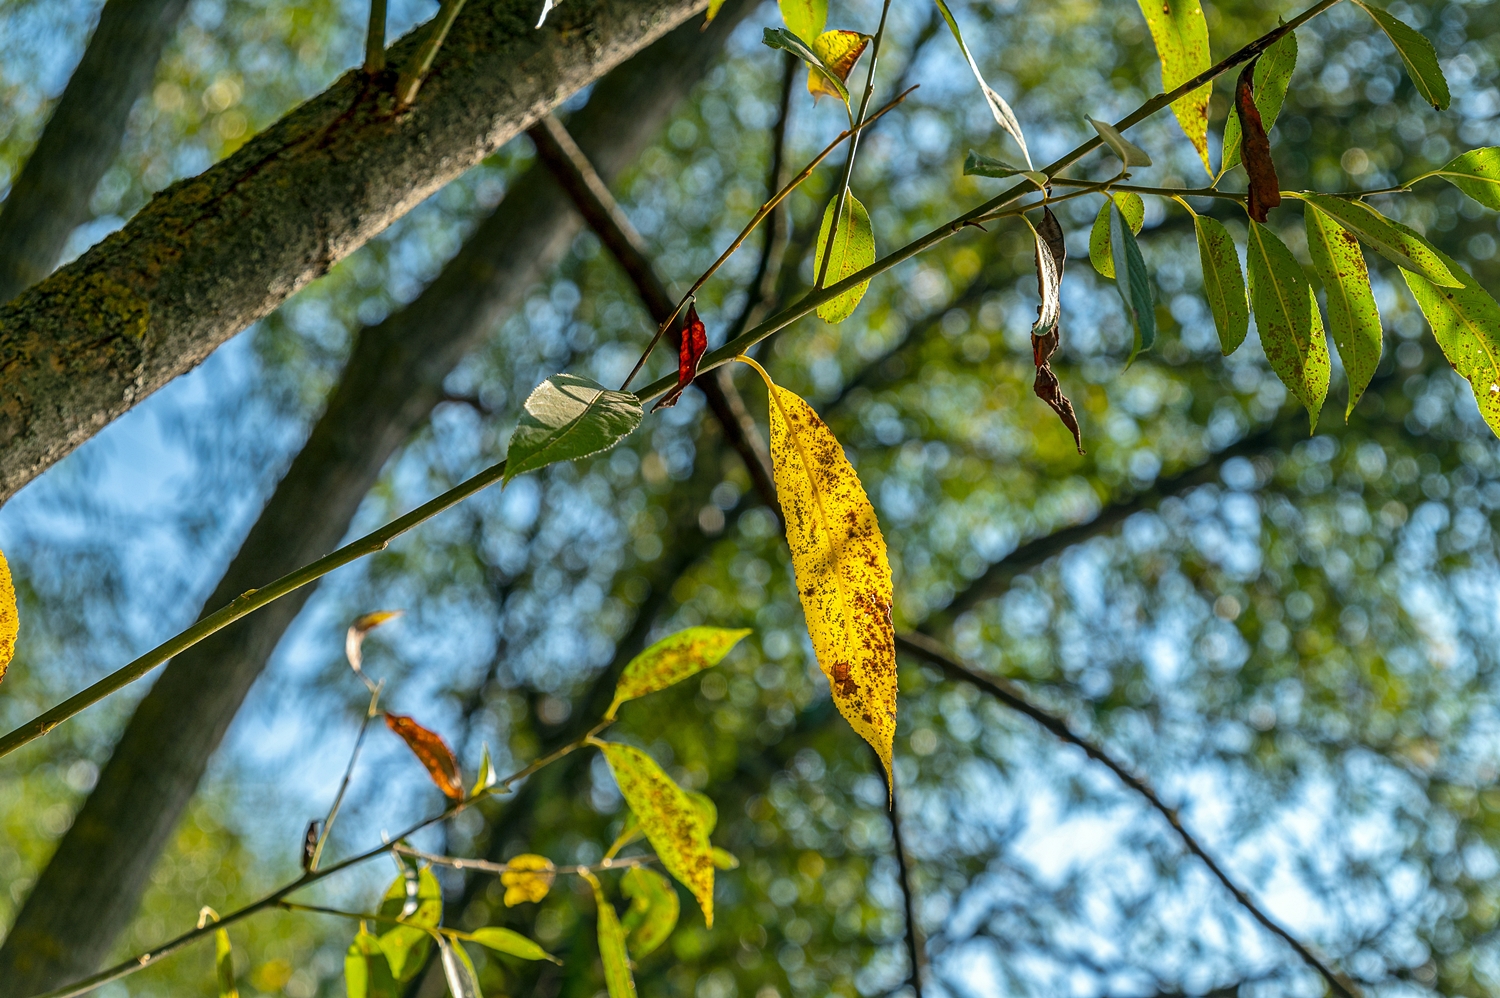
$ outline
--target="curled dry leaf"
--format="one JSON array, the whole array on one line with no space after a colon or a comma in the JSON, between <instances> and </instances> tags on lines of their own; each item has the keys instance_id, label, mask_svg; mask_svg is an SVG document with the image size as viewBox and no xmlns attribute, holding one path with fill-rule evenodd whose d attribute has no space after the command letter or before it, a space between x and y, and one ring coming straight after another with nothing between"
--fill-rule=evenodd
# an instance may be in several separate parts
<instances>
[{"instance_id":1,"label":"curled dry leaf","mask_svg":"<svg viewBox=\"0 0 1500 998\"><path fill-rule=\"evenodd\" d=\"M699 363L707 348L706 328L696 311L695 304L689 304L688 310L679 343L679 365L677 386L653 406L653 411L674 406L683 392L692 382L696 376Z\"/></svg>"},{"instance_id":2,"label":"curled dry leaf","mask_svg":"<svg viewBox=\"0 0 1500 998\"><path fill-rule=\"evenodd\" d=\"M846 83L852 70L871 40L871 36L856 31L836 29L820 33L810 43L813 50L821 59L825 67L836 75L841 83ZM806 88L815 100L825 95L840 98L840 94L829 83L824 73L810 67Z\"/></svg>"},{"instance_id":3,"label":"curled dry leaf","mask_svg":"<svg viewBox=\"0 0 1500 998\"><path fill-rule=\"evenodd\" d=\"M555 865L546 857L534 854L520 854L506 862L507 870L501 874L501 885L505 887L504 904L509 907L528 902L539 902L547 896L555 878Z\"/></svg>"},{"instance_id":4,"label":"curled dry leaf","mask_svg":"<svg viewBox=\"0 0 1500 998\"><path fill-rule=\"evenodd\" d=\"M352 669L357 673L362 670L362 644L369 632L387 622L403 615L404 611L398 610L384 610L367 613L357 618L346 631L346 657Z\"/></svg>"},{"instance_id":5,"label":"curled dry leaf","mask_svg":"<svg viewBox=\"0 0 1500 998\"><path fill-rule=\"evenodd\" d=\"M1034 382L1034 393L1052 408L1073 436L1079 453L1083 453L1080 430L1072 403L1061 390L1059 380L1050 367L1050 357L1055 353L1060 341L1060 285L1066 254L1064 235L1059 222L1049 208L1044 210L1043 222L1035 227L1038 286L1041 303L1038 307L1038 319L1032 330L1032 342L1036 374Z\"/></svg>"},{"instance_id":6,"label":"curled dry leaf","mask_svg":"<svg viewBox=\"0 0 1500 998\"><path fill-rule=\"evenodd\" d=\"M1280 205L1279 181L1271 155L1269 140L1258 108L1254 99L1254 75L1259 56L1249 62L1239 75L1235 90L1235 106L1241 130L1241 157L1249 179L1247 210L1253 220L1263 223L1267 220L1269 209Z\"/></svg>"},{"instance_id":7,"label":"curled dry leaf","mask_svg":"<svg viewBox=\"0 0 1500 998\"><path fill-rule=\"evenodd\" d=\"M465 796L460 772L454 754L441 737L407 716L387 713L385 719L388 727L403 739L422 764L437 787L448 797L455 800L462 800Z\"/></svg>"},{"instance_id":8,"label":"curled dry leaf","mask_svg":"<svg viewBox=\"0 0 1500 998\"><path fill-rule=\"evenodd\" d=\"M9 567L4 555L0 552L0 680L3 680L14 654L19 628L19 619L16 593Z\"/></svg>"}]
</instances>

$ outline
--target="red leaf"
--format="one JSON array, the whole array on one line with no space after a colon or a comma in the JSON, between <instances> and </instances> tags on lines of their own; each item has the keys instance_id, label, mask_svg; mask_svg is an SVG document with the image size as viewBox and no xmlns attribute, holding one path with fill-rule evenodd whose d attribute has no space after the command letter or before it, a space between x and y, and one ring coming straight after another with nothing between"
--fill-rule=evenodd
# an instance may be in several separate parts
<instances>
[{"instance_id":1,"label":"red leaf","mask_svg":"<svg viewBox=\"0 0 1500 998\"><path fill-rule=\"evenodd\" d=\"M1238 78L1235 91L1235 103L1242 129L1241 158L1249 178L1247 206L1249 215L1257 222L1266 223L1269 209L1280 205L1279 182L1271 155L1270 145L1261 116L1253 98L1253 76L1258 56L1246 65Z\"/></svg>"},{"instance_id":2,"label":"red leaf","mask_svg":"<svg viewBox=\"0 0 1500 998\"><path fill-rule=\"evenodd\" d=\"M696 376L699 363L707 348L706 328L696 311L695 304L689 304L685 322L685 327L680 336L678 383L672 392L659 401L653 410L675 405L684 389L690 385Z\"/></svg>"},{"instance_id":3,"label":"red leaf","mask_svg":"<svg viewBox=\"0 0 1500 998\"><path fill-rule=\"evenodd\" d=\"M1084 453L1081 443L1081 434L1072 403L1061 391L1060 382L1050 367L1050 358L1055 352L1060 342L1060 324L1054 310L1050 328L1045 328L1040 319L1046 309L1046 302L1038 309L1039 317L1038 326L1046 330L1039 335L1035 330L1032 337L1034 363L1036 367L1034 393L1052 408L1074 437L1076 446L1080 454ZM1055 263L1057 281L1060 285L1066 254L1063 231L1054 214L1047 208L1042 222L1037 228L1039 253L1046 247ZM1042 274L1042 261L1038 258L1038 276L1039 294L1045 297L1049 292ZM1054 288L1051 293L1058 294Z\"/></svg>"},{"instance_id":4,"label":"red leaf","mask_svg":"<svg viewBox=\"0 0 1500 998\"><path fill-rule=\"evenodd\" d=\"M389 728L403 739L425 768L433 781L446 796L455 800L461 800L464 796L461 776L454 754L440 736L422 726L407 716L388 713L384 717Z\"/></svg>"}]
</instances>

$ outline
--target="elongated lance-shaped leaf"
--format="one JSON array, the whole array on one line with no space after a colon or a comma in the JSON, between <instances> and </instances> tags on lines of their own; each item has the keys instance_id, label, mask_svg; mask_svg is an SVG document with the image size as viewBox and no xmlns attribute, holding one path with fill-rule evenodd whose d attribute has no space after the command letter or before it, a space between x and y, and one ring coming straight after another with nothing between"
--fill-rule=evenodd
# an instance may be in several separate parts
<instances>
[{"instance_id":1,"label":"elongated lance-shaped leaf","mask_svg":"<svg viewBox=\"0 0 1500 998\"><path fill-rule=\"evenodd\" d=\"M822 83L847 106L849 102L849 95L843 80L832 67L825 64L810 42L785 29L777 28L764 28L762 42L769 47L786 51L803 60L808 66L810 71L823 77Z\"/></svg>"},{"instance_id":2,"label":"elongated lance-shaped leaf","mask_svg":"<svg viewBox=\"0 0 1500 998\"><path fill-rule=\"evenodd\" d=\"M1279 115L1295 68L1298 50L1295 32L1288 32L1275 42L1258 57L1253 72L1253 101L1260 115L1264 130L1269 132ZM1221 166L1217 174L1218 178L1241 162L1241 127L1238 115L1232 107L1225 121Z\"/></svg>"},{"instance_id":3,"label":"elongated lance-shaped leaf","mask_svg":"<svg viewBox=\"0 0 1500 998\"><path fill-rule=\"evenodd\" d=\"M429 869L414 870L409 868L388 887L378 913L384 919L398 919L407 924L394 926L379 937L379 944L387 959L390 970L398 983L404 983L416 975L425 963L432 940L429 930L441 924L442 910L441 888L436 878Z\"/></svg>"},{"instance_id":4,"label":"elongated lance-shaped leaf","mask_svg":"<svg viewBox=\"0 0 1500 998\"><path fill-rule=\"evenodd\" d=\"M1117 277L1113 261L1110 222L1112 215L1110 199L1101 206L1091 230L1089 243L1090 261L1095 270L1102 276L1112 280ZM1129 225L1133 234L1139 235L1144 221L1144 204L1140 196L1133 192L1112 193L1112 199Z\"/></svg>"},{"instance_id":5,"label":"elongated lance-shaped leaf","mask_svg":"<svg viewBox=\"0 0 1500 998\"><path fill-rule=\"evenodd\" d=\"M441 962L450 993L453 998L483 998L475 969L470 959L460 943L456 942L445 935L438 935L437 940L440 951Z\"/></svg>"},{"instance_id":6,"label":"elongated lance-shaped leaf","mask_svg":"<svg viewBox=\"0 0 1500 998\"><path fill-rule=\"evenodd\" d=\"M873 746L890 775L897 706L897 683L892 616L893 586L886 548L874 510L840 443L814 410L796 394L774 384L763 368L744 357L761 375L768 388L770 441L777 491L786 519L786 533L800 598L818 663L829 681L835 705L859 735Z\"/></svg>"},{"instance_id":7,"label":"elongated lance-shaped leaf","mask_svg":"<svg viewBox=\"0 0 1500 998\"><path fill-rule=\"evenodd\" d=\"M1327 348L1322 335L1322 322L1312 288L1290 250L1265 226L1251 220L1248 241L1250 295L1263 348L1275 373L1307 409L1314 429L1327 392L1331 369Z\"/></svg>"},{"instance_id":8,"label":"elongated lance-shaped leaf","mask_svg":"<svg viewBox=\"0 0 1500 998\"><path fill-rule=\"evenodd\" d=\"M597 935L608 998L636 998L636 990L631 971L625 933L615 910L603 892L601 884L591 873L585 872L580 875L589 882L594 895L597 911Z\"/></svg>"},{"instance_id":9,"label":"elongated lance-shaped leaf","mask_svg":"<svg viewBox=\"0 0 1500 998\"><path fill-rule=\"evenodd\" d=\"M1153 347L1156 333L1154 304L1148 274L1135 237L1118 204L1111 198L1108 203L1111 214L1110 231L1112 261L1117 278L1116 286L1134 331L1134 342L1127 364L1141 353Z\"/></svg>"},{"instance_id":10,"label":"elongated lance-shaped leaf","mask_svg":"<svg viewBox=\"0 0 1500 998\"><path fill-rule=\"evenodd\" d=\"M1022 215L1032 230L1035 242L1035 255L1040 303L1038 309L1038 317L1031 331L1033 337L1050 335L1057 330L1060 319L1060 308L1061 266L1048 240ZM1058 225L1054 217L1051 224ZM1057 231L1061 237L1060 226Z\"/></svg>"},{"instance_id":11,"label":"elongated lance-shaped leaf","mask_svg":"<svg viewBox=\"0 0 1500 998\"><path fill-rule=\"evenodd\" d=\"M1163 92L1169 92L1209 68L1211 61L1207 24L1198 0L1137 0L1146 20L1161 62ZM1209 102L1212 86L1208 83L1173 102L1171 106L1175 117L1198 153L1208 174L1213 175L1208 153L1207 135Z\"/></svg>"},{"instance_id":12,"label":"elongated lance-shaped leaf","mask_svg":"<svg viewBox=\"0 0 1500 998\"><path fill-rule=\"evenodd\" d=\"M446 797L456 800L465 798L462 776L452 750L440 736L406 716L386 712L385 721L390 730L402 738L427 771L430 778Z\"/></svg>"},{"instance_id":13,"label":"elongated lance-shaped leaf","mask_svg":"<svg viewBox=\"0 0 1500 998\"><path fill-rule=\"evenodd\" d=\"M1450 93L1433 45L1426 37L1385 10L1363 0L1355 0L1358 6L1365 10L1389 38L1401 58L1409 77L1424 100L1438 110L1446 110L1450 103Z\"/></svg>"},{"instance_id":14,"label":"elongated lance-shaped leaf","mask_svg":"<svg viewBox=\"0 0 1500 998\"><path fill-rule=\"evenodd\" d=\"M1203 278L1203 286L1221 343L1221 350L1225 356L1232 354L1243 342L1248 332L1249 312L1245 279L1233 240L1226 228L1217 219L1193 213Z\"/></svg>"},{"instance_id":15,"label":"elongated lance-shaped leaf","mask_svg":"<svg viewBox=\"0 0 1500 998\"><path fill-rule=\"evenodd\" d=\"M963 171L964 175L974 175L1002 179L1014 176L1024 176L1036 184L1039 189L1047 187L1048 180L1045 174L1037 171L1014 166L1001 160L986 156L970 149L964 162Z\"/></svg>"},{"instance_id":16,"label":"elongated lance-shaped leaf","mask_svg":"<svg viewBox=\"0 0 1500 998\"><path fill-rule=\"evenodd\" d=\"M550 961L560 965L562 961L546 951L539 944L518 932L502 927L491 926L474 930L465 937L493 951L530 961Z\"/></svg>"},{"instance_id":17,"label":"elongated lance-shaped leaf","mask_svg":"<svg viewBox=\"0 0 1500 998\"><path fill-rule=\"evenodd\" d=\"M3 680L9 665L13 658L19 631L19 617L16 593L10 570L4 555L0 552L0 680Z\"/></svg>"},{"instance_id":18,"label":"elongated lance-shaped leaf","mask_svg":"<svg viewBox=\"0 0 1500 998\"><path fill-rule=\"evenodd\" d=\"M593 742L602 751L627 803L635 815L665 869L688 888L700 904L708 927L712 927L714 870L707 822L702 811L689 794L680 788L648 754L625 744L597 741Z\"/></svg>"},{"instance_id":19,"label":"elongated lance-shaped leaf","mask_svg":"<svg viewBox=\"0 0 1500 998\"><path fill-rule=\"evenodd\" d=\"M844 199L844 207L836 235L829 253L830 259L824 286L830 286L875 263L876 249L871 223L866 209L853 194L849 193ZM827 322L840 323L852 315L869 286L866 281L817 307L816 314ZM823 272L823 252L829 241L829 231L837 198L831 199L825 210L817 239L814 263L814 274Z\"/></svg>"},{"instance_id":20,"label":"elongated lance-shaped leaf","mask_svg":"<svg viewBox=\"0 0 1500 998\"><path fill-rule=\"evenodd\" d=\"M666 688L704 669L717 665L740 640L752 633L750 629L731 629L698 626L687 628L660 640L631 660L622 672L618 681L613 701L604 716L611 720L623 702Z\"/></svg>"},{"instance_id":21,"label":"elongated lance-shaped leaf","mask_svg":"<svg viewBox=\"0 0 1500 998\"><path fill-rule=\"evenodd\" d=\"M511 439L507 455L506 482L520 474L562 461L587 457L610 449L637 428L643 415L640 402L634 395L610 390L586 378L559 373L547 379L533 391L524 404L524 412Z\"/></svg>"},{"instance_id":22,"label":"elongated lance-shaped leaf","mask_svg":"<svg viewBox=\"0 0 1500 998\"><path fill-rule=\"evenodd\" d=\"M1098 120L1086 115L1086 118L1105 143L1115 154L1126 168L1137 166L1150 166L1153 162L1148 154L1125 138L1112 124Z\"/></svg>"},{"instance_id":23,"label":"elongated lance-shaped leaf","mask_svg":"<svg viewBox=\"0 0 1500 998\"><path fill-rule=\"evenodd\" d=\"M541 901L548 895L555 878L555 866L547 857L534 854L520 854L506 861L506 871L501 874L501 884L505 888L504 903L508 908L524 903Z\"/></svg>"},{"instance_id":24,"label":"elongated lance-shaped leaf","mask_svg":"<svg viewBox=\"0 0 1500 998\"><path fill-rule=\"evenodd\" d=\"M778 5L787 29L798 38L812 40L822 34L826 26L828 5L827 0L778 0Z\"/></svg>"},{"instance_id":25,"label":"elongated lance-shaped leaf","mask_svg":"<svg viewBox=\"0 0 1500 998\"><path fill-rule=\"evenodd\" d=\"M1468 151L1457 157L1440 169L1428 175L1441 177L1489 209L1500 211L1500 147L1486 147Z\"/></svg>"},{"instance_id":26,"label":"elongated lance-shaped leaf","mask_svg":"<svg viewBox=\"0 0 1500 998\"><path fill-rule=\"evenodd\" d=\"M1329 329L1344 366L1348 387L1346 420L1366 388L1379 363L1382 347L1382 328L1367 269L1357 238L1309 203L1304 208L1304 221L1309 253L1314 270L1324 284Z\"/></svg>"},{"instance_id":27,"label":"elongated lance-shaped leaf","mask_svg":"<svg viewBox=\"0 0 1500 998\"><path fill-rule=\"evenodd\" d=\"M627 935L629 952L635 960L640 960L660 946L670 935L677 923L680 912L680 904L677 893L667 878L648 868L638 866L628 869L621 880L621 890L632 902L622 921L622 927Z\"/></svg>"},{"instance_id":28,"label":"elongated lance-shaped leaf","mask_svg":"<svg viewBox=\"0 0 1500 998\"><path fill-rule=\"evenodd\" d=\"M960 28L945 0L934 0L940 13L950 30L967 62L996 121L1019 144L1029 171L1035 169L1022 129L1013 111L1006 101L988 85L963 38Z\"/></svg>"},{"instance_id":29,"label":"elongated lance-shaped leaf","mask_svg":"<svg viewBox=\"0 0 1500 998\"><path fill-rule=\"evenodd\" d=\"M1437 342L1449 362L1459 374L1469 381L1481 414L1494 433L1500 436L1500 304L1457 262L1443 254L1442 259L1463 282L1459 288L1441 288L1417 274L1403 271L1403 276L1419 307L1430 324Z\"/></svg>"},{"instance_id":30,"label":"elongated lance-shaped leaf","mask_svg":"<svg viewBox=\"0 0 1500 998\"><path fill-rule=\"evenodd\" d=\"M234 968L232 947L227 929L222 928L215 930L215 965L218 988L220 998L238 998Z\"/></svg>"},{"instance_id":31,"label":"elongated lance-shaped leaf","mask_svg":"<svg viewBox=\"0 0 1500 998\"><path fill-rule=\"evenodd\" d=\"M810 47L819 58L827 71L831 71L845 87L846 98L848 76L872 39L869 35L849 30L836 29L821 33L810 41ZM823 95L839 97L839 93L830 86L826 78L828 73L809 68L807 87L814 100Z\"/></svg>"},{"instance_id":32,"label":"elongated lance-shaped leaf","mask_svg":"<svg viewBox=\"0 0 1500 998\"><path fill-rule=\"evenodd\" d=\"M1420 274L1433 283L1447 287L1460 287L1463 283L1444 262L1442 256L1431 243L1412 230L1387 218L1365 202L1312 193L1299 193L1297 197L1328 215L1387 259L1403 269Z\"/></svg>"},{"instance_id":33,"label":"elongated lance-shaped leaf","mask_svg":"<svg viewBox=\"0 0 1500 998\"><path fill-rule=\"evenodd\" d=\"M390 965L378 939L361 923L358 933L347 950L344 963L346 994L347 998L399 998L399 987L392 973Z\"/></svg>"}]
</instances>

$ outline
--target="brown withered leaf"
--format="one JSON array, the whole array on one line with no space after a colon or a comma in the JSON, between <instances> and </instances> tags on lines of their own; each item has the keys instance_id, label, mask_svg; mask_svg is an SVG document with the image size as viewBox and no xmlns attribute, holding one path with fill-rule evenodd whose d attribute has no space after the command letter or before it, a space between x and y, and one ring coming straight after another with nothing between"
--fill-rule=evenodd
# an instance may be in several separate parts
<instances>
[{"instance_id":1,"label":"brown withered leaf","mask_svg":"<svg viewBox=\"0 0 1500 998\"><path fill-rule=\"evenodd\" d=\"M449 798L461 801L464 797L462 778L454 754L441 737L407 716L387 713L385 719L388 727L403 739L422 764L437 787Z\"/></svg>"},{"instance_id":2,"label":"brown withered leaf","mask_svg":"<svg viewBox=\"0 0 1500 998\"><path fill-rule=\"evenodd\" d=\"M1258 56L1246 65L1239 76L1235 90L1235 104L1242 131L1241 158L1249 178L1247 202L1248 213L1255 221L1263 223L1267 221L1269 209L1280 205L1279 183L1271 153L1270 145L1260 113L1254 101L1253 83Z\"/></svg>"},{"instance_id":3,"label":"brown withered leaf","mask_svg":"<svg viewBox=\"0 0 1500 998\"><path fill-rule=\"evenodd\" d=\"M1043 221L1036 227L1038 286L1042 301L1038 308L1038 320L1032 331L1032 344L1036 374L1034 384L1034 393L1052 408L1073 435L1079 454L1083 453L1080 430L1072 403L1061 391L1060 382L1050 367L1050 358L1055 352L1060 342L1060 286L1066 255L1064 234L1060 224L1050 209L1044 209Z\"/></svg>"}]
</instances>

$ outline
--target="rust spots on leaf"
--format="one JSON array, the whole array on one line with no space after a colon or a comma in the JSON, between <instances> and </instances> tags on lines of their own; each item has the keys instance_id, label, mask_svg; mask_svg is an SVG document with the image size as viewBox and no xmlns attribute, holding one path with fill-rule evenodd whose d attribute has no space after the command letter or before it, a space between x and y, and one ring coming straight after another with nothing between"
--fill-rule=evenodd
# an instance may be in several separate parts
<instances>
[{"instance_id":1,"label":"rust spots on leaf","mask_svg":"<svg viewBox=\"0 0 1500 998\"><path fill-rule=\"evenodd\" d=\"M1269 140L1259 111L1254 102L1253 81L1258 56L1246 65L1237 80L1235 91L1235 104L1242 131L1241 158L1249 178L1247 205L1248 213L1255 221L1263 223L1267 220L1269 209L1280 205L1279 182L1271 155Z\"/></svg>"},{"instance_id":2,"label":"rust spots on leaf","mask_svg":"<svg viewBox=\"0 0 1500 998\"><path fill-rule=\"evenodd\" d=\"M386 724L392 731L403 739L422 764L435 784L445 796L460 801L464 796L461 775L454 754L441 737L407 716L387 713L385 717Z\"/></svg>"}]
</instances>

